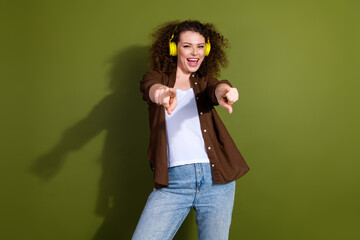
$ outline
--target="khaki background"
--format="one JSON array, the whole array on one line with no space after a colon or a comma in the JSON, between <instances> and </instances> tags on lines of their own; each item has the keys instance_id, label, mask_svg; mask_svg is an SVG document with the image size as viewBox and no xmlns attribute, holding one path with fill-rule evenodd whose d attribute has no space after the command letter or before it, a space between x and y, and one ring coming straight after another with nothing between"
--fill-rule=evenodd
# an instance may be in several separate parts
<instances>
[{"instance_id":1,"label":"khaki background","mask_svg":"<svg viewBox=\"0 0 360 240\"><path fill-rule=\"evenodd\" d=\"M81 0L69 1L20 1L0 0L0 7L0 102L1 106L0 197L0 239L13 240L33 239L38 240L90 240L129 239L152 186L151 172L146 159L148 136L147 108L139 93L139 79L147 71L146 52L150 43L149 34L156 25L171 20L197 19L215 24L231 43L229 54L230 64L220 77L228 79L240 90L240 101L234 105L234 112L231 116L219 108L221 116L251 168L250 172L237 182L237 191L230 239L263 240L359 239L360 212L359 169L359 50L360 8L358 0L320 1L241 0L235 1L90 1ZM192 212L176 238L181 239L196 239L196 226Z\"/></svg>"}]
</instances>

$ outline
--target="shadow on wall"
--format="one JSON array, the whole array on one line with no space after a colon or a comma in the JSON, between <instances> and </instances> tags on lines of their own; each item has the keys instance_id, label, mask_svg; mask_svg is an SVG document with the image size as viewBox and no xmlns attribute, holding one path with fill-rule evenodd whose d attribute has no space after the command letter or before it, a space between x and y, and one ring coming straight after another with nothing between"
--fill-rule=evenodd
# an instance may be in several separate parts
<instances>
[{"instance_id":1,"label":"shadow on wall","mask_svg":"<svg viewBox=\"0 0 360 240\"><path fill-rule=\"evenodd\" d=\"M152 173L146 158L149 135L147 104L141 100L141 94L139 90L139 82L143 74L150 69L147 66L147 47L133 46L111 58L112 66L109 86L112 92L99 102L85 118L81 120L65 131L59 143L50 151L36 160L32 167L31 171L39 177L46 180L52 178L61 168L69 153L79 149L105 129L106 134L101 161L102 171L99 186L97 202L95 209L95 214L105 219L93 238L95 240L130 239L138 221L147 198L153 187ZM190 222L186 220L174 239L188 239L189 226Z\"/></svg>"}]
</instances>

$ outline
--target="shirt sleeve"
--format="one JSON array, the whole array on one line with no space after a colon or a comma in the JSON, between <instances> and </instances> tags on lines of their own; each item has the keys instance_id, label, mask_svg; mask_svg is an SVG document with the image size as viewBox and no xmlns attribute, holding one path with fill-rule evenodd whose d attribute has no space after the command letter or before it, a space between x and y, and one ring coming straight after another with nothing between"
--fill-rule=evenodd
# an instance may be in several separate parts
<instances>
[{"instance_id":1,"label":"shirt sleeve","mask_svg":"<svg viewBox=\"0 0 360 240\"><path fill-rule=\"evenodd\" d=\"M219 85L224 83L232 87L231 83L229 81L225 80L219 80L213 77L209 76L207 78L207 82L206 93L208 97L212 102L215 106L219 104L216 97L215 92L216 87Z\"/></svg>"},{"instance_id":2,"label":"shirt sleeve","mask_svg":"<svg viewBox=\"0 0 360 240\"><path fill-rule=\"evenodd\" d=\"M147 102L149 104L154 104L151 100L149 96L149 91L151 87L155 84L162 84L162 78L163 78L161 73L156 71L149 71L151 72L147 72L143 77L140 82L140 91L142 92L142 96L143 100Z\"/></svg>"}]
</instances>

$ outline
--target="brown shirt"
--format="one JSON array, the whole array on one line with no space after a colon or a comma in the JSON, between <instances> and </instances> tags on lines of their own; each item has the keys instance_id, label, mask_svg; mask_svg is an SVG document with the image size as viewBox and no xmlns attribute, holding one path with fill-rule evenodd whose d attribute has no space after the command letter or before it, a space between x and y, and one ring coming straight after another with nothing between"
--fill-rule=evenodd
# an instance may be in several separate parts
<instances>
[{"instance_id":1,"label":"brown shirt","mask_svg":"<svg viewBox=\"0 0 360 240\"><path fill-rule=\"evenodd\" d=\"M214 106L218 104L215 94L215 89L219 84L224 83L231 85L228 81L224 80L220 81L210 76L202 76L198 73L194 73L189 77L195 94L199 116L201 130L212 171L213 179L215 184L230 182L239 178L247 172L249 168L240 153L217 113ZM167 142L166 136L165 113L164 106L155 104L150 100L149 93L151 86L158 83L173 88L175 84L176 77L176 73L168 73L152 71L145 74L140 83L140 89L143 95L143 99L148 103L150 130L150 141L148 151L148 159L154 174L155 188L159 188L168 186L168 175Z\"/></svg>"}]
</instances>

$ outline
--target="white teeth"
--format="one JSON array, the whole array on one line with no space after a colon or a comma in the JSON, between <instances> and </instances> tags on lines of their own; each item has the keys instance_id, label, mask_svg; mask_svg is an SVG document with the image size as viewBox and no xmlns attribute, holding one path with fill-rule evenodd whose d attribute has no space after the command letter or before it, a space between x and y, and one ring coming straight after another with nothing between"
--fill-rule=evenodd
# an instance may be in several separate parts
<instances>
[{"instance_id":1,"label":"white teeth","mask_svg":"<svg viewBox=\"0 0 360 240\"><path fill-rule=\"evenodd\" d=\"M199 59L186 59L189 61L194 62L198 62Z\"/></svg>"}]
</instances>

